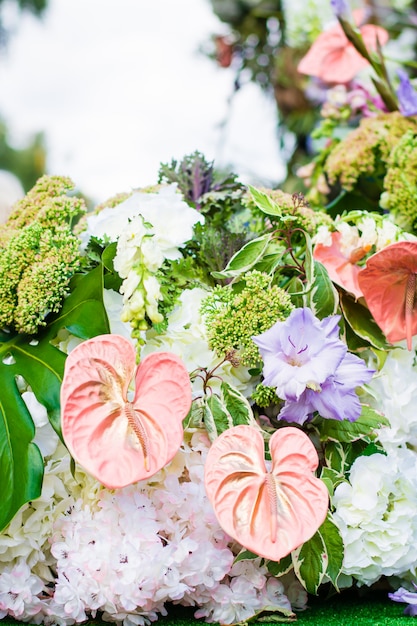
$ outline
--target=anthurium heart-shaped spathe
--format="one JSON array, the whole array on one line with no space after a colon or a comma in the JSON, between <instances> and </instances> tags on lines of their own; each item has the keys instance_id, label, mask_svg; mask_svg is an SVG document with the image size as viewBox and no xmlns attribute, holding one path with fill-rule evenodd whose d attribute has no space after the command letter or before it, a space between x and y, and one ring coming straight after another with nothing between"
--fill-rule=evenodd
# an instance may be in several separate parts
<instances>
[{"instance_id":1,"label":"anthurium heart-shaped spathe","mask_svg":"<svg viewBox=\"0 0 417 626\"><path fill-rule=\"evenodd\" d=\"M417 335L417 307L416 303L417 269L417 243L413 241L400 241L390 245L373 255L367 260L366 267L359 272L358 277L359 285L365 298L366 303L378 325L385 334L388 340L393 343L406 339L408 350L412 349L412 336Z\"/></svg>"},{"instance_id":2,"label":"anthurium heart-shaped spathe","mask_svg":"<svg viewBox=\"0 0 417 626\"><path fill-rule=\"evenodd\" d=\"M136 370L136 356L134 346L122 336L108 334L89 339L75 348L67 358L61 392L62 431L64 440L74 459L88 472L109 488L119 488L150 477L167 464L179 449L183 436L182 422L191 407L191 387L188 373L183 363L176 355L165 352L152 353L144 359ZM135 388L132 401L128 400L128 388L135 374Z\"/></svg>"},{"instance_id":3,"label":"anthurium heart-shaped spathe","mask_svg":"<svg viewBox=\"0 0 417 626\"><path fill-rule=\"evenodd\" d=\"M260 432L248 425L239 425L223 432L213 443L207 456L205 474L206 491L220 524L225 532L247 549L267 559L278 561L313 536L324 521L328 510L328 492L324 483L313 474L318 465L318 456L310 439L299 429L292 427L281 428L272 435L269 444L271 456L270 469L264 459L264 440Z\"/></svg>"}]
</instances>

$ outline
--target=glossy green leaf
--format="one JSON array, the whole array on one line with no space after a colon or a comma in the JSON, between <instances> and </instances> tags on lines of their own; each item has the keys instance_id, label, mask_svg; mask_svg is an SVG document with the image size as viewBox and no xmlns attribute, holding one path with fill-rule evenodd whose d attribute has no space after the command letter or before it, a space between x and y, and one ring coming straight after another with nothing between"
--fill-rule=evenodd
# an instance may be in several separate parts
<instances>
[{"instance_id":1,"label":"glossy green leaf","mask_svg":"<svg viewBox=\"0 0 417 626\"><path fill-rule=\"evenodd\" d=\"M337 581L342 569L344 550L343 542L340 533L329 512L326 519L312 538L292 553L292 557L294 566L294 570L301 583L309 593L316 595L319 587L326 575L337 589Z\"/></svg>"},{"instance_id":2,"label":"glossy green leaf","mask_svg":"<svg viewBox=\"0 0 417 626\"><path fill-rule=\"evenodd\" d=\"M338 579L342 569L344 553L344 546L342 537L338 528L334 521L330 512L329 513L326 519L318 531L320 534L326 549L327 559L327 565L325 573L337 590L338 590Z\"/></svg>"},{"instance_id":3,"label":"glossy green leaf","mask_svg":"<svg viewBox=\"0 0 417 626\"><path fill-rule=\"evenodd\" d=\"M19 391L15 380L22 377L31 388L39 402L45 406L51 423L56 432L60 435L60 391L66 356L51 343L61 329L66 328L76 336L83 339L109 332L109 326L102 298L103 272L102 267L97 267L88 274L74 277L72 284L73 291L65 301L60 313L53 317L45 328L34 338L23 335L9 335L2 333L0 340L0 378L4 387L0 399L0 481L2 498L0 505L0 528L4 528L23 504L38 497L41 492L43 473L43 460L37 447L32 442L35 432L33 422Z\"/></svg>"},{"instance_id":4,"label":"glossy green leaf","mask_svg":"<svg viewBox=\"0 0 417 626\"><path fill-rule=\"evenodd\" d=\"M328 467L324 467L321 472L320 478L325 484L329 492L330 497L332 497L337 486L342 483L346 481L344 475L333 469Z\"/></svg>"},{"instance_id":5,"label":"glossy green leaf","mask_svg":"<svg viewBox=\"0 0 417 626\"><path fill-rule=\"evenodd\" d=\"M265 214L273 216L282 217L282 210L277 203L272 200L267 194L249 185L248 184L248 188L253 199L257 207Z\"/></svg>"},{"instance_id":6,"label":"glossy green leaf","mask_svg":"<svg viewBox=\"0 0 417 626\"><path fill-rule=\"evenodd\" d=\"M382 350L387 350L391 346L387 342L384 335L374 320L368 308L353 299L346 294L342 294L340 298L340 303L344 317L347 323L356 334L361 338L377 349Z\"/></svg>"},{"instance_id":7,"label":"glossy green leaf","mask_svg":"<svg viewBox=\"0 0 417 626\"><path fill-rule=\"evenodd\" d=\"M328 272L320 262L314 261L314 280L311 295L310 304L314 314L320 319L332 315L336 314L338 308L339 298L338 293L329 277Z\"/></svg>"},{"instance_id":8,"label":"glossy green leaf","mask_svg":"<svg viewBox=\"0 0 417 626\"><path fill-rule=\"evenodd\" d=\"M236 253L232 257L226 267L222 272L212 272L212 276L219 279L236 277L253 268L262 257L265 252L273 235L269 233L258 238L251 240L246 244Z\"/></svg>"},{"instance_id":9,"label":"glossy green leaf","mask_svg":"<svg viewBox=\"0 0 417 626\"><path fill-rule=\"evenodd\" d=\"M237 425L246 424L256 425L252 410L248 401L240 392L229 384L223 381L220 390L220 394L214 391L203 399L203 420L209 436L212 441L227 429Z\"/></svg>"},{"instance_id":10,"label":"glossy green leaf","mask_svg":"<svg viewBox=\"0 0 417 626\"><path fill-rule=\"evenodd\" d=\"M293 567L293 563L291 553L277 562L275 561L267 561L266 566L267 564L268 571L274 576L281 576L289 572Z\"/></svg>"},{"instance_id":11,"label":"glossy green leaf","mask_svg":"<svg viewBox=\"0 0 417 626\"><path fill-rule=\"evenodd\" d=\"M294 567L294 571L297 577L307 592L316 595L319 587L323 580L327 567L328 557L325 544L320 531L317 531L310 540L306 542L301 546L292 552L292 558Z\"/></svg>"}]
</instances>

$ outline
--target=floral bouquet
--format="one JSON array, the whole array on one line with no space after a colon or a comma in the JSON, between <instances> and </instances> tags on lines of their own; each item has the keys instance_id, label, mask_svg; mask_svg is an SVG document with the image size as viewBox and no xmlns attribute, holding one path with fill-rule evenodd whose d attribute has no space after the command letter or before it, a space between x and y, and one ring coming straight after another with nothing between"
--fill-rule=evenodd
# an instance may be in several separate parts
<instances>
[{"instance_id":1,"label":"floral bouquet","mask_svg":"<svg viewBox=\"0 0 417 626\"><path fill-rule=\"evenodd\" d=\"M242 185L234 174L221 173L198 152L161 166L156 185L116 196L89 212L68 178L47 176L39 180L0 228L1 419L0 424L0 616L44 624L74 624L96 617L128 626L156 621L173 603L195 608L195 617L228 625L253 619L293 621L313 594L384 583L392 599L409 603L408 612L414 613L417 558L417 421L412 398L417 386L415 301L417 265L415 158L417 96L402 69L396 90L383 62L384 29L372 24L359 25L346 6L335 7L340 22L302 60L299 71L321 82L323 119L314 136L323 145L299 175L305 194ZM355 72L371 67L373 83L352 86L353 76L343 75L347 57L356 61ZM338 35L340 58L329 52L338 73L320 76L322 66L329 72L326 38ZM335 94L347 96L336 107ZM339 74L343 90L333 84ZM354 88L361 97L348 99Z\"/></svg>"}]
</instances>

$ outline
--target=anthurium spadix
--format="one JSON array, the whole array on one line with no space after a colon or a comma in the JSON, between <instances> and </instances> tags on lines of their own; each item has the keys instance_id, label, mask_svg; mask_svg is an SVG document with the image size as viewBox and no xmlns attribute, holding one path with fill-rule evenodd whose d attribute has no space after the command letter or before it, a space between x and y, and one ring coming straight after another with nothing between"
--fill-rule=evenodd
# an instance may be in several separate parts
<instances>
[{"instance_id":1,"label":"anthurium spadix","mask_svg":"<svg viewBox=\"0 0 417 626\"><path fill-rule=\"evenodd\" d=\"M183 436L182 422L191 407L191 387L188 373L180 358L166 351L149 354L136 368L136 354L133 345L122 336L107 334L92 338L80 344L68 355L61 390L62 433L65 442L74 459L88 472L109 488L119 488L150 477L167 464L174 456L180 447ZM134 377L133 397L129 399L129 387Z\"/></svg>"},{"instance_id":2,"label":"anthurium spadix","mask_svg":"<svg viewBox=\"0 0 417 626\"><path fill-rule=\"evenodd\" d=\"M283 427L273 434L269 442L271 461L265 461L263 436L257 429L247 425L238 425L223 432L213 443L207 456L205 468L205 481L206 491L220 524L226 533L248 550L270 560L278 561L313 536L325 520L328 509L328 492L324 483L313 474L318 465L317 452L307 435L295 427Z\"/></svg>"}]
</instances>

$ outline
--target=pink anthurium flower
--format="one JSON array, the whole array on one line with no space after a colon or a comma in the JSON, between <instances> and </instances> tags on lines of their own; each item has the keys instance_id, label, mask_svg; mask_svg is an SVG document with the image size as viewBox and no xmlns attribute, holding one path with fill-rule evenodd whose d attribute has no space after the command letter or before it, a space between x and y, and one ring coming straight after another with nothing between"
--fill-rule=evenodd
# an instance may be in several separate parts
<instances>
[{"instance_id":1,"label":"pink anthurium flower","mask_svg":"<svg viewBox=\"0 0 417 626\"><path fill-rule=\"evenodd\" d=\"M349 254L344 253L341 248L341 240L342 236L340 232L335 231L331 233L332 243L329 247L320 243L315 246L313 253L314 259L322 263L325 267L332 281L354 295L357 300L363 295L358 282L358 274L361 268L357 264L369 251L369 247L361 247L351 250Z\"/></svg>"},{"instance_id":2,"label":"pink anthurium flower","mask_svg":"<svg viewBox=\"0 0 417 626\"><path fill-rule=\"evenodd\" d=\"M417 266L417 242L401 241L390 245L373 255L367 261L366 267L359 272L358 281L366 302L376 322L391 343L407 339L407 347L411 351L412 343L412 336L417 334L416 282Z\"/></svg>"},{"instance_id":3,"label":"pink anthurium flower","mask_svg":"<svg viewBox=\"0 0 417 626\"><path fill-rule=\"evenodd\" d=\"M327 83L346 83L352 80L360 70L364 69L369 63L355 48L348 40L341 26L339 22L319 35L299 64L297 69L301 73L316 77ZM381 46L387 42L389 37L388 32L383 28L370 24L366 24L359 29L366 47L368 51L377 49L377 40ZM359 22L363 12L357 10L353 13L356 22Z\"/></svg>"},{"instance_id":4,"label":"pink anthurium flower","mask_svg":"<svg viewBox=\"0 0 417 626\"><path fill-rule=\"evenodd\" d=\"M95 337L80 344L68 355L61 390L62 431L64 440L74 459L88 472L109 488L119 488L150 477L169 462L179 449L183 436L182 420L186 417L191 405L191 387L188 372L179 357L166 351L149 354L136 369L136 353L133 345L122 336L108 334ZM129 385L135 375L135 388L132 400L128 398Z\"/></svg>"},{"instance_id":5,"label":"pink anthurium flower","mask_svg":"<svg viewBox=\"0 0 417 626\"><path fill-rule=\"evenodd\" d=\"M264 461L264 439L259 431L248 425L239 425L224 431L213 443L207 456L205 470L205 483L207 495L213 506L218 520L225 532L247 549L267 559L278 561L313 536L324 521L328 510L328 492L323 482L312 474L318 467L317 453L309 437L299 429L292 427L283 427L272 435L269 444L272 462Z\"/></svg>"}]
</instances>

